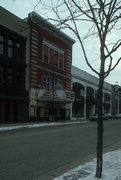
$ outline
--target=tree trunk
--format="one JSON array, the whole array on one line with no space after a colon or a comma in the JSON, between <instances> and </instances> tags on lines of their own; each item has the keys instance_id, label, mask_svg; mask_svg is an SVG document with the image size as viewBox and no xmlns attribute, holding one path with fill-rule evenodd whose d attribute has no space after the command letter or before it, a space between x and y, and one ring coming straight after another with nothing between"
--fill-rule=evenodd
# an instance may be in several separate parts
<instances>
[{"instance_id":1,"label":"tree trunk","mask_svg":"<svg viewBox=\"0 0 121 180\"><path fill-rule=\"evenodd\" d=\"M98 94L97 100L98 104L97 103L98 109L98 114L97 129L97 160L96 175L94 175L98 178L101 178L102 174L103 158L103 89L104 79L102 74L99 79Z\"/></svg>"}]
</instances>

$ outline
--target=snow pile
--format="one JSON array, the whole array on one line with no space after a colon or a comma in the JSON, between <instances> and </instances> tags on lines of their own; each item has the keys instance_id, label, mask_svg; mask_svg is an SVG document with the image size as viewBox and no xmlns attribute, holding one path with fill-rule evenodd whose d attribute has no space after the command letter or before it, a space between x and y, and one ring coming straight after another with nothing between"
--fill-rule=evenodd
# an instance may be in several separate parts
<instances>
[{"instance_id":1,"label":"snow pile","mask_svg":"<svg viewBox=\"0 0 121 180\"><path fill-rule=\"evenodd\" d=\"M26 128L33 128L42 127L55 126L59 126L64 125L75 124L86 123L89 121L77 121L73 122L69 121L71 122L52 122L48 123L50 122L44 123L36 123L25 125L27 124L23 125L25 124L21 125L18 125L14 126L16 125L10 126L6 126L0 127L0 131L4 131L17 129Z\"/></svg>"},{"instance_id":2,"label":"snow pile","mask_svg":"<svg viewBox=\"0 0 121 180\"><path fill-rule=\"evenodd\" d=\"M110 152L104 154L103 165L103 169L102 178L99 179L101 180L121 180L121 150L118 150ZM93 160L89 162L84 164L85 165L81 165L74 169L66 173L65 172L62 176L52 179L55 180L98 180L98 178L95 177L96 165L96 159L93 159Z\"/></svg>"}]
</instances>

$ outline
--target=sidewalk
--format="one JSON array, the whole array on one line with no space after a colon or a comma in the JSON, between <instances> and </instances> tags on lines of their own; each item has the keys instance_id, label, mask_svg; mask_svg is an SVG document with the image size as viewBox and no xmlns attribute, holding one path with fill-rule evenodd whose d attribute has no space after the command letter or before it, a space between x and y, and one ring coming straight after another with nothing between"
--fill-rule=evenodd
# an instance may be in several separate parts
<instances>
[{"instance_id":1,"label":"sidewalk","mask_svg":"<svg viewBox=\"0 0 121 180\"><path fill-rule=\"evenodd\" d=\"M103 164L102 178L99 179L101 180L121 180L121 149L120 149L106 153L104 153ZM92 159L92 160L73 169L72 170L65 173L60 176L53 179L54 180L98 180L98 178L95 177L96 165L96 159Z\"/></svg>"},{"instance_id":2,"label":"sidewalk","mask_svg":"<svg viewBox=\"0 0 121 180\"><path fill-rule=\"evenodd\" d=\"M70 120L71 121L67 120L65 121L64 119L63 121L53 122L48 122L42 123L38 122L40 123L37 122L33 123L35 122L25 123L11 124L0 124L0 131L5 131L18 129L27 128L33 128L42 127L55 126L60 126L65 125L78 124L85 123L89 122L85 120L86 121L82 120L83 121L77 120L79 121L75 120L76 121Z\"/></svg>"}]
</instances>

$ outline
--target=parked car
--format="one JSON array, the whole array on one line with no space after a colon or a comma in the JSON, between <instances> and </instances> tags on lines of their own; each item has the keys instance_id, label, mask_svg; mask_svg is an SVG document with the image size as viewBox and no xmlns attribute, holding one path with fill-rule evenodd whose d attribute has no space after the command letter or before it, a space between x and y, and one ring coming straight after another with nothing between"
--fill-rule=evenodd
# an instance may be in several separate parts
<instances>
[{"instance_id":1,"label":"parked car","mask_svg":"<svg viewBox=\"0 0 121 180\"><path fill-rule=\"evenodd\" d=\"M91 121L97 121L98 117L98 115L96 114L92 115L91 115L89 119Z\"/></svg>"},{"instance_id":2,"label":"parked car","mask_svg":"<svg viewBox=\"0 0 121 180\"><path fill-rule=\"evenodd\" d=\"M114 115L113 118L114 119L121 119L121 114L116 114L118 115Z\"/></svg>"},{"instance_id":3,"label":"parked car","mask_svg":"<svg viewBox=\"0 0 121 180\"><path fill-rule=\"evenodd\" d=\"M109 120L113 118L111 114L107 114L103 115L103 120ZM91 115L89 119L91 121L97 121L98 117L98 115L96 114L92 115Z\"/></svg>"},{"instance_id":4,"label":"parked car","mask_svg":"<svg viewBox=\"0 0 121 180\"><path fill-rule=\"evenodd\" d=\"M104 120L112 120L113 116L110 114L105 114L104 116Z\"/></svg>"}]
</instances>

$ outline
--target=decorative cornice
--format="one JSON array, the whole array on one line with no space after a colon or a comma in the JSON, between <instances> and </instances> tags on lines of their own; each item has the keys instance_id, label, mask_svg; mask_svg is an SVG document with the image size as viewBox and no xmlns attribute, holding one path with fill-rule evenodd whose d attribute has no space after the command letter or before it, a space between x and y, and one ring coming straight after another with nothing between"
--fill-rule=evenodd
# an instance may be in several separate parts
<instances>
[{"instance_id":1,"label":"decorative cornice","mask_svg":"<svg viewBox=\"0 0 121 180\"><path fill-rule=\"evenodd\" d=\"M50 33L54 35L52 36L54 36L61 40L67 44L71 46L75 43L75 40L70 37L60 30L58 29L53 25L41 16L35 12L34 11L28 14L28 18L34 23L35 23L40 26L40 27L44 29Z\"/></svg>"}]
</instances>

